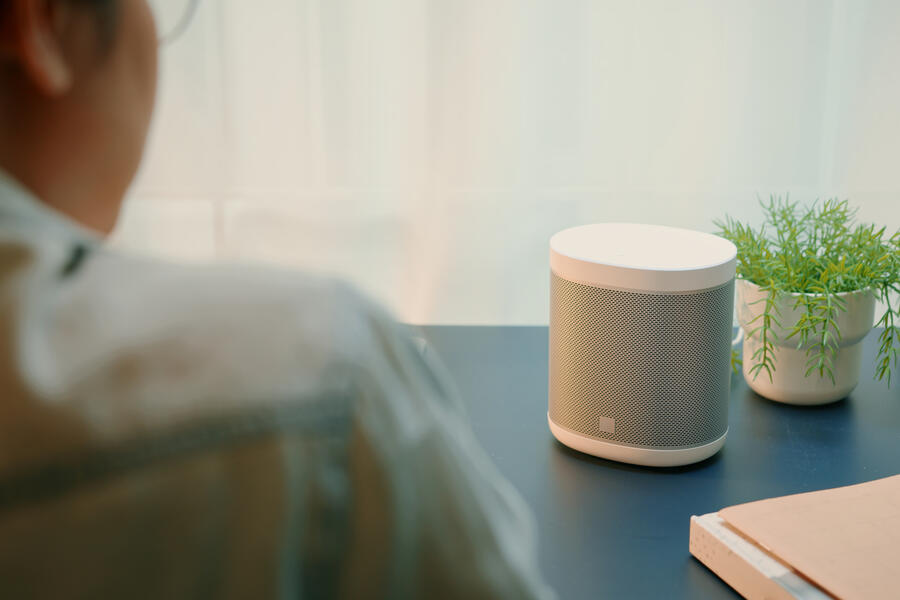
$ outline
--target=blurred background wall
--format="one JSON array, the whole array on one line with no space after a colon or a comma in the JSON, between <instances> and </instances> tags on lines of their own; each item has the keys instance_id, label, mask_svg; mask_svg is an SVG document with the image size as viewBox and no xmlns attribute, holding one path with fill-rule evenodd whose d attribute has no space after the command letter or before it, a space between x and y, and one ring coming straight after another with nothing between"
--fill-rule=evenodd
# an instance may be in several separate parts
<instances>
[{"instance_id":1,"label":"blurred background wall","mask_svg":"<svg viewBox=\"0 0 900 600\"><path fill-rule=\"evenodd\" d=\"M600 221L646 222L713 231L712 220L727 214L756 223L761 219L756 197L788 193L798 201L840 195L860 207L859 218L900 229L900 3L893 0L740 1L476 0L202 0L194 22L181 38L162 49L158 106L145 162L113 240L116 245L181 261L261 261L340 274L390 306L401 319L417 323L536 324L548 322L548 237L564 227Z\"/></svg>"}]
</instances>

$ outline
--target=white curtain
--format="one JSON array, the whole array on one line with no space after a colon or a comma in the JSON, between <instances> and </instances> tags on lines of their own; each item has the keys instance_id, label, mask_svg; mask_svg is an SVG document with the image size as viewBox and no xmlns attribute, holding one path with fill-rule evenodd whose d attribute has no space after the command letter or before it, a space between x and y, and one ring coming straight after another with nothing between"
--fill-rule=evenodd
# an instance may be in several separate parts
<instances>
[{"instance_id":1,"label":"white curtain","mask_svg":"<svg viewBox=\"0 0 900 600\"><path fill-rule=\"evenodd\" d=\"M712 231L712 220L726 214L758 222L757 195L788 192L799 201L835 195L852 199L864 220L900 227L900 2L853 0L766 1L444 0L203 0L191 28L171 46L162 48L158 106L145 163L114 238L115 244L180 260L263 261L346 276L392 308L404 320L420 323L547 323L548 238L567 226L604 221L648 222Z\"/></svg>"}]
</instances>

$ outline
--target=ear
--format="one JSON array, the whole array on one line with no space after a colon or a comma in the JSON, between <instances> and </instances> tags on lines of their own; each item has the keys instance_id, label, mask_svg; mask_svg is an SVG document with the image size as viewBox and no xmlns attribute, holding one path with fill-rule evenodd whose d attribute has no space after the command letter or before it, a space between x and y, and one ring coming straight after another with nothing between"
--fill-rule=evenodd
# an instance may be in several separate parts
<instances>
[{"instance_id":1,"label":"ear","mask_svg":"<svg viewBox=\"0 0 900 600\"><path fill-rule=\"evenodd\" d=\"M4 59L16 62L27 77L40 91L49 96L57 96L65 94L72 86L72 71L66 59L61 38L67 18L67 10L66 3L55 0L6 0L7 9L0 24L0 51Z\"/></svg>"}]
</instances>

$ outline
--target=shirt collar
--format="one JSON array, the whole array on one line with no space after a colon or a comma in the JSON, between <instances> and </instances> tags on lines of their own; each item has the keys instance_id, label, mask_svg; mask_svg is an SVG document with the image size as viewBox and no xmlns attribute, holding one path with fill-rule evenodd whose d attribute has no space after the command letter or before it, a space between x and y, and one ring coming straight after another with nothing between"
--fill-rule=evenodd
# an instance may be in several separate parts
<instances>
[{"instance_id":1,"label":"shirt collar","mask_svg":"<svg viewBox=\"0 0 900 600\"><path fill-rule=\"evenodd\" d=\"M67 216L48 206L39 200L19 182L0 168L0 227L27 228L49 230L55 234L67 237L99 239L97 234L77 223Z\"/></svg>"}]
</instances>

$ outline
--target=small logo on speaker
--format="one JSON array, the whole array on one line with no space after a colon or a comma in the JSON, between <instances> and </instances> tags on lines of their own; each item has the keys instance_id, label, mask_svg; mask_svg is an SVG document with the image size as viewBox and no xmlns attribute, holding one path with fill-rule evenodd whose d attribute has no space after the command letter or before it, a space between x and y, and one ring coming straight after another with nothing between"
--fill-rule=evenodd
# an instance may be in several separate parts
<instances>
[{"instance_id":1,"label":"small logo on speaker","mask_svg":"<svg viewBox=\"0 0 900 600\"><path fill-rule=\"evenodd\" d=\"M602 432L611 433L615 433L615 420L611 418L605 417L599 417L599 427Z\"/></svg>"}]
</instances>

